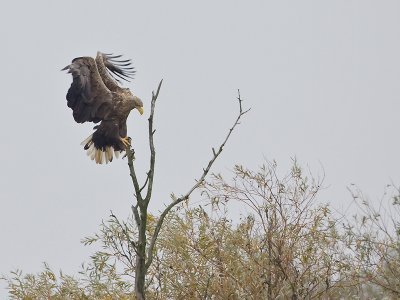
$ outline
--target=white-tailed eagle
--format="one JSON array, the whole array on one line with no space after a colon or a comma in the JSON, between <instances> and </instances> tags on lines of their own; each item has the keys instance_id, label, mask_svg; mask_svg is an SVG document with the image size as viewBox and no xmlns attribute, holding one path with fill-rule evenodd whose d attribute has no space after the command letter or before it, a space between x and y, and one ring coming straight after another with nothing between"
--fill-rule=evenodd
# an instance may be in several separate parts
<instances>
[{"instance_id":1,"label":"white-tailed eagle","mask_svg":"<svg viewBox=\"0 0 400 300\"><path fill-rule=\"evenodd\" d=\"M135 72L130 60L120 60L121 55L114 56L110 54L105 54L98 52L96 58L88 57L79 57L72 60L72 63L63 69L72 74L73 81L66 96L67 104L73 111L73 116L76 122L81 123L87 122L100 123L94 127L95 131L86 139L82 143L90 158L99 164L111 162L115 153L116 157L130 145L130 139L127 135L127 128L126 121L131 110L135 108L143 115L143 102L127 88L122 88L119 84L121 79L128 81L132 78Z\"/></svg>"}]
</instances>

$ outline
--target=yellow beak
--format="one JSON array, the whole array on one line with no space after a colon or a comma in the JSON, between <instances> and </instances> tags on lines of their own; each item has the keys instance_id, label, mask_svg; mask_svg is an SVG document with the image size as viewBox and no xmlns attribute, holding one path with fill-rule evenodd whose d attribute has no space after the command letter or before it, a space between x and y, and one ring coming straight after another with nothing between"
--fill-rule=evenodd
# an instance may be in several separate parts
<instances>
[{"instance_id":1,"label":"yellow beak","mask_svg":"<svg viewBox=\"0 0 400 300\"><path fill-rule=\"evenodd\" d=\"M144 112L144 111L143 107L137 107L137 109L142 116Z\"/></svg>"}]
</instances>

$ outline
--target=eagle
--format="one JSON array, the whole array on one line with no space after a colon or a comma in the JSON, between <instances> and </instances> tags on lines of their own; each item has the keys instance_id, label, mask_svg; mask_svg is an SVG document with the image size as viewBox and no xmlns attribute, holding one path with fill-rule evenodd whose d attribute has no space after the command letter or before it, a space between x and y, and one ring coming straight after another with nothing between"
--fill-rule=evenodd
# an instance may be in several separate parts
<instances>
[{"instance_id":1,"label":"eagle","mask_svg":"<svg viewBox=\"0 0 400 300\"><path fill-rule=\"evenodd\" d=\"M97 51L96 58L88 57L78 57L72 60L71 64L62 69L67 71L72 74L73 81L66 95L67 106L71 108L73 112L73 118L78 123L90 122L100 123L93 128L95 131L88 137L81 144L87 152L87 155L98 164L107 163L113 161L113 156L118 157L121 152L125 151L126 147L130 147L130 137L127 136L127 126L126 122L130 111L136 108L143 115L143 104L140 98L134 95L128 88L120 87L121 79L127 81L133 78L135 71L131 64L131 60L122 60L121 55L105 54Z\"/></svg>"}]
</instances>

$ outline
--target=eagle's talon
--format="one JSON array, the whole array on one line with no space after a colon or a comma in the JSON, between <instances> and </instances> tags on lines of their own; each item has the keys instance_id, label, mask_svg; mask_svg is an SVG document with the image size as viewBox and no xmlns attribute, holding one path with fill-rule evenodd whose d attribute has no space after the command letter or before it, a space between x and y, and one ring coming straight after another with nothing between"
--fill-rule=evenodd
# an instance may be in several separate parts
<instances>
[{"instance_id":1,"label":"eagle's talon","mask_svg":"<svg viewBox=\"0 0 400 300\"><path fill-rule=\"evenodd\" d=\"M131 138L129 137L123 137L125 138L120 138L121 141L127 149L129 147L131 146Z\"/></svg>"}]
</instances>

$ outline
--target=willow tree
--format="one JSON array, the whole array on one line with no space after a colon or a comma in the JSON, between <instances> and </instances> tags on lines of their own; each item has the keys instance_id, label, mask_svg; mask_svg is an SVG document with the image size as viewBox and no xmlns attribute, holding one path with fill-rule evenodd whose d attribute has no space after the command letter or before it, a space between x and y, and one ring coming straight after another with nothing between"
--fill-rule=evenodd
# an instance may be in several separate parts
<instances>
[{"instance_id":1,"label":"willow tree","mask_svg":"<svg viewBox=\"0 0 400 300\"><path fill-rule=\"evenodd\" d=\"M178 197L172 195L172 202L164 208L159 216L152 232L148 236L148 224L149 214L148 207L152 198L156 161L156 153L154 139L155 132L154 121L156 104L162 84L162 79L159 84L156 92L152 92L151 108L148 120L148 140L150 151L149 167L144 184L140 184L138 178L135 168L135 150L129 147L126 150L130 175L132 181L134 192L134 203L131 207L137 229L137 234L133 235L127 230L127 225L120 221L114 216L116 223L124 230L126 241L126 252L121 254L126 256L135 271L135 293L138 300L145 299L146 285L146 275L153 261L154 250L159 234L162 229L165 218L172 209L184 201L189 199L190 195L201 185L209 172L212 166L222 152L227 142L243 115L250 111L242 109L242 101L239 89L237 98L239 109L238 114L232 126L229 130L223 141L218 148L212 148L212 156L205 168L203 168L201 174L193 186L190 187L186 193Z\"/></svg>"}]
</instances>

